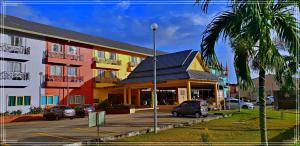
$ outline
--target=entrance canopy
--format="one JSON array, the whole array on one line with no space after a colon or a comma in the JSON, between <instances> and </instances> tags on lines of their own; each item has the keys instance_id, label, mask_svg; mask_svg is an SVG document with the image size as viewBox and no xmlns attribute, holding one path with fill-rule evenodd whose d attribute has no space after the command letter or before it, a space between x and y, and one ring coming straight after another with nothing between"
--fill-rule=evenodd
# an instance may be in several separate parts
<instances>
[{"instance_id":1,"label":"entrance canopy","mask_svg":"<svg viewBox=\"0 0 300 146\"><path fill-rule=\"evenodd\" d=\"M218 104L217 93L217 84L218 78L212 74L210 74L208 69L203 61L202 62L201 56L198 51L188 50L184 51L162 55L157 56L157 89L169 88L173 88L177 91L177 95L178 103L181 103L183 101L192 99L192 87L200 91L202 89L210 89L214 93L205 93L202 95L212 96L215 98L216 104ZM153 91L153 57L148 57L138 65L132 73L125 79L120 82L120 85L126 90L137 89L151 88ZM198 91L198 96L200 95Z\"/></svg>"}]
</instances>

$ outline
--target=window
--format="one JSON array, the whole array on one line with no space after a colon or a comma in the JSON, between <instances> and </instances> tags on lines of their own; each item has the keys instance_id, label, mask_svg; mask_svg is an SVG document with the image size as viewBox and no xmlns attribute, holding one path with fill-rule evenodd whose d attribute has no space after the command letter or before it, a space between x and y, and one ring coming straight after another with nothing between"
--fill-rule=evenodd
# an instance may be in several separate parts
<instances>
[{"instance_id":1,"label":"window","mask_svg":"<svg viewBox=\"0 0 300 146\"><path fill-rule=\"evenodd\" d=\"M31 97L29 96L24 96L24 105L31 105Z\"/></svg>"},{"instance_id":2,"label":"window","mask_svg":"<svg viewBox=\"0 0 300 146\"><path fill-rule=\"evenodd\" d=\"M54 52L58 52L59 53L63 52L62 47L62 45L56 43L52 45L52 51Z\"/></svg>"},{"instance_id":3,"label":"window","mask_svg":"<svg viewBox=\"0 0 300 146\"><path fill-rule=\"evenodd\" d=\"M77 53L77 48L74 46L69 46L68 54L72 55L76 55Z\"/></svg>"},{"instance_id":4,"label":"window","mask_svg":"<svg viewBox=\"0 0 300 146\"><path fill-rule=\"evenodd\" d=\"M41 99L41 105L54 104L56 105L59 104L59 96L42 96Z\"/></svg>"},{"instance_id":5,"label":"window","mask_svg":"<svg viewBox=\"0 0 300 146\"><path fill-rule=\"evenodd\" d=\"M62 75L62 66L54 65L53 64L50 68L50 75L58 75L58 76Z\"/></svg>"},{"instance_id":6,"label":"window","mask_svg":"<svg viewBox=\"0 0 300 146\"><path fill-rule=\"evenodd\" d=\"M27 106L31 105L31 96L9 96L8 99L8 106Z\"/></svg>"},{"instance_id":7,"label":"window","mask_svg":"<svg viewBox=\"0 0 300 146\"><path fill-rule=\"evenodd\" d=\"M47 96L47 104L53 104L53 96Z\"/></svg>"},{"instance_id":8,"label":"window","mask_svg":"<svg viewBox=\"0 0 300 146\"><path fill-rule=\"evenodd\" d=\"M23 41L22 37L16 36L9 36L10 44L13 46L22 46L23 45Z\"/></svg>"},{"instance_id":9,"label":"window","mask_svg":"<svg viewBox=\"0 0 300 146\"><path fill-rule=\"evenodd\" d=\"M15 101L15 96L9 96L8 106L15 106L16 100Z\"/></svg>"},{"instance_id":10,"label":"window","mask_svg":"<svg viewBox=\"0 0 300 146\"><path fill-rule=\"evenodd\" d=\"M111 51L109 59L114 60L116 60L116 53L112 53Z\"/></svg>"},{"instance_id":11,"label":"window","mask_svg":"<svg viewBox=\"0 0 300 146\"><path fill-rule=\"evenodd\" d=\"M110 74L110 78L116 78L117 76L117 72L115 71L110 71L109 74Z\"/></svg>"},{"instance_id":12,"label":"window","mask_svg":"<svg viewBox=\"0 0 300 146\"><path fill-rule=\"evenodd\" d=\"M98 76L101 77L105 77L105 71L100 69L98 69Z\"/></svg>"},{"instance_id":13,"label":"window","mask_svg":"<svg viewBox=\"0 0 300 146\"><path fill-rule=\"evenodd\" d=\"M138 63L138 58L133 56L131 58L131 62Z\"/></svg>"},{"instance_id":14,"label":"window","mask_svg":"<svg viewBox=\"0 0 300 146\"><path fill-rule=\"evenodd\" d=\"M11 72L21 72L22 67L22 63L20 62L10 61L6 61L6 71Z\"/></svg>"},{"instance_id":15,"label":"window","mask_svg":"<svg viewBox=\"0 0 300 146\"><path fill-rule=\"evenodd\" d=\"M68 67L68 76L77 76L77 68L75 67Z\"/></svg>"},{"instance_id":16,"label":"window","mask_svg":"<svg viewBox=\"0 0 300 146\"><path fill-rule=\"evenodd\" d=\"M97 52L98 58L105 58L105 52L103 51L99 51Z\"/></svg>"},{"instance_id":17,"label":"window","mask_svg":"<svg viewBox=\"0 0 300 146\"><path fill-rule=\"evenodd\" d=\"M71 97L70 95L69 103L72 104L84 104L85 102L85 97L81 95L72 95Z\"/></svg>"}]
</instances>

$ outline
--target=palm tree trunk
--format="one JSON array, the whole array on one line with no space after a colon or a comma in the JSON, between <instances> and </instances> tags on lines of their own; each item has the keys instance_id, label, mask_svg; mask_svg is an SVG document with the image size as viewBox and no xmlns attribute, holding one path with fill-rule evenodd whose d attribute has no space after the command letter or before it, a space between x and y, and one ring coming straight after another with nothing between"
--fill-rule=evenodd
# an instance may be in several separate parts
<instances>
[{"instance_id":1,"label":"palm tree trunk","mask_svg":"<svg viewBox=\"0 0 300 146\"><path fill-rule=\"evenodd\" d=\"M260 125L261 142L262 145L268 145L267 137L267 133L266 116L266 103L264 95L265 76L265 70L262 68L260 68L259 73L259 109Z\"/></svg>"}]
</instances>

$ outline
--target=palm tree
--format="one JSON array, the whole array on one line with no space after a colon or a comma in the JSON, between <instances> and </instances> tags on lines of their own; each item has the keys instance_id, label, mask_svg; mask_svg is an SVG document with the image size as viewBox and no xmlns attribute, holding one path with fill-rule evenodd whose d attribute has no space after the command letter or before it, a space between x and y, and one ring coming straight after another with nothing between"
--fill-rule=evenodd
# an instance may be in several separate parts
<instances>
[{"instance_id":1,"label":"palm tree","mask_svg":"<svg viewBox=\"0 0 300 146\"><path fill-rule=\"evenodd\" d=\"M293 8L299 8L299 1L281 0L266 0L262 1L244 0L237 1L231 0L229 6L230 10L224 11L216 16L207 27L203 34L201 45L201 53L207 64L215 64L218 62L214 48L220 36L229 40L234 52L235 67L238 73L237 75L239 83L246 87L252 86L252 81L250 75L250 68L259 71L259 107L261 143L263 145L268 145L267 138L266 111L266 103L264 95L265 76L266 72L275 72L278 80L282 80L282 75L285 74L283 77L289 77L296 72L296 67L299 63L299 60L296 60L297 54L299 58L299 51L297 47L299 44L299 23L296 19L293 12ZM211 0L196 0L196 2L200 3L202 8L205 13ZM284 47L278 47L274 42L275 38L284 43ZM280 50L283 49L289 53L288 57L281 55Z\"/></svg>"}]
</instances>

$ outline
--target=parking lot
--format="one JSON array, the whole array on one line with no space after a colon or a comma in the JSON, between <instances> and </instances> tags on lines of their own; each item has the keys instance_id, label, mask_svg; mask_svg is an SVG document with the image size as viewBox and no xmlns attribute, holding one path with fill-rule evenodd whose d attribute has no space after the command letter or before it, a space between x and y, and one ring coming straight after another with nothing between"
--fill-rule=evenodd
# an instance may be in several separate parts
<instances>
[{"instance_id":1,"label":"parking lot","mask_svg":"<svg viewBox=\"0 0 300 146\"><path fill-rule=\"evenodd\" d=\"M7 144L18 144L16 143L29 144L46 142L48 143L59 144L74 143L82 141L89 140L97 138L97 127L88 128L88 118L87 118L64 119L57 121L42 121L20 122L5 124ZM104 137L109 136L118 135L134 131L151 128L153 125L153 110L147 111L140 111L134 114L118 115L106 115L106 123L104 127L100 127L100 137ZM176 118L172 117L169 111L158 111L158 126L167 125L188 122L196 119L191 117L184 117Z\"/></svg>"}]
</instances>

